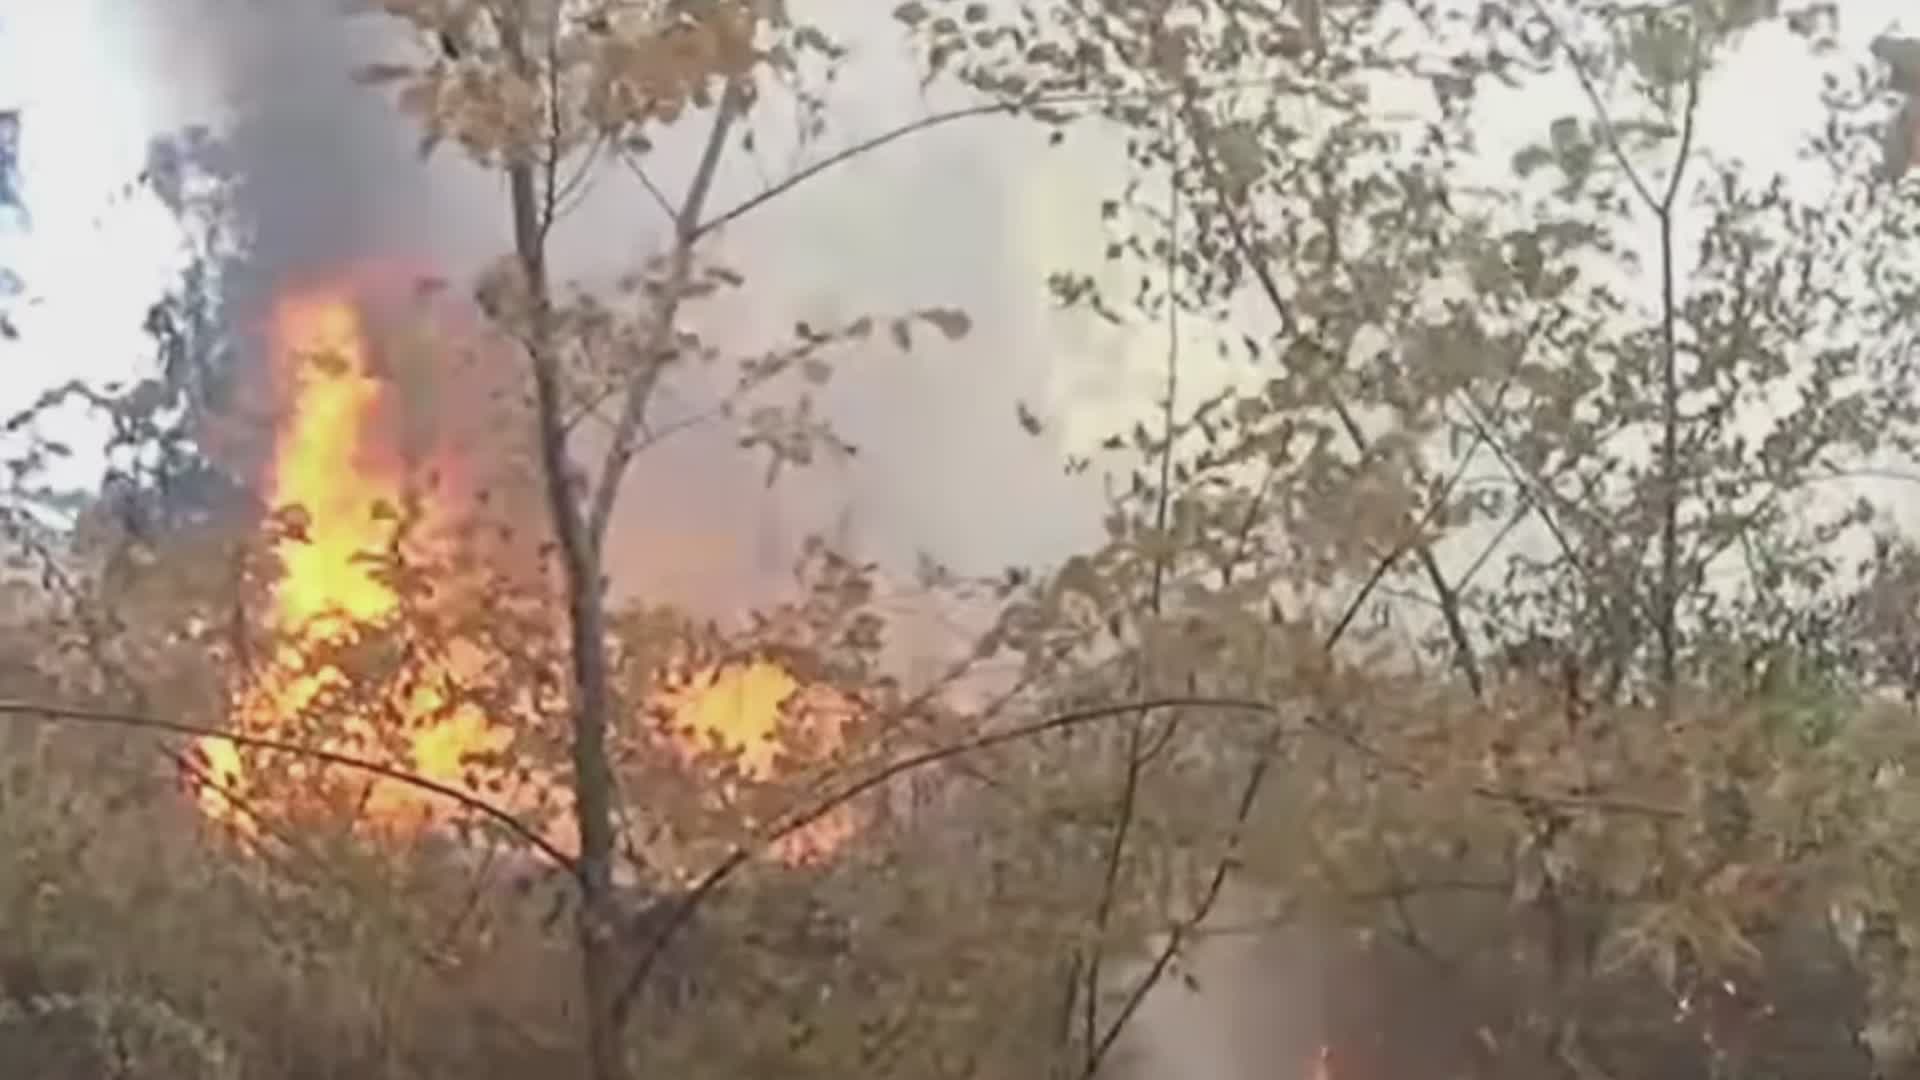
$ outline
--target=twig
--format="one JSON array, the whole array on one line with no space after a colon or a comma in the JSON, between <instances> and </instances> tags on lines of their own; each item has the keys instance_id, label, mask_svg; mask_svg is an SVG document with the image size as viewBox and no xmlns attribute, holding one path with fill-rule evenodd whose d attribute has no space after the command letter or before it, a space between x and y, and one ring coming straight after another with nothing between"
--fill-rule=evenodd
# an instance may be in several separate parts
<instances>
[{"instance_id":1,"label":"twig","mask_svg":"<svg viewBox=\"0 0 1920 1080\"><path fill-rule=\"evenodd\" d=\"M1666 190L1656 208L1660 234L1663 445L1661 453L1663 479L1660 597L1657 626L1660 651L1661 709L1670 720L1678 681L1679 523L1681 468L1679 449L1680 403L1674 222L1674 211L1691 155L1702 79L1701 28L1695 23L1679 147Z\"/></svg>"},{"instance_id":2,"label":"twig","mask_svg":"<svg viewBox=\"0 0 1920 1080\"><path fill-rule=\"evenodd\" d=\"M436 795L495 821L560 867L574 873L575 860L504 809L450 785L379 762L321 748L207 726L117 711L48 703L0 700L0 717L29 720L48 720L154 731L172 735L220 740L237 746L288 754L304 759L372 775Z\"/></svg>"},{"instance_id":3,"label":"twig","mask_svg":"<svg viewBox=\"0 0 1920 1080\"><path fill-rule=\"evenodd\" d=\"M1012 102L989 102L951 109L919 118L857 142L807 165L708 220L699 222L691 228L690 239L698 239L731 223L810 179L900 139L960 120L990 115L1016 113L1022 106Z\"/></svg>"},{"instance_id":4,"label":"twig","mask_svg":"<svg viewBox=\"0 0 1920 1080\"><path fill-rule=\"evenodd\" d=\"M1575 46L1540 0L1529 0L1535 13L1562 52L1594 110L1603 130L1608 148L1635 191L1649 208L1656 207L1658 200L1627 156L1620 142L1604 97Z\"/></svg>"},{"instance_id":5,"label":"twig","mask_svg":"<svg viewBox=\"0 0 1920 1080\"><path fill-rule=\"evenodd\" d=\"M730 85L724 91L694 176L673 219L674 239L669 276L653 312L654 325L638 359L640 365L627 387L624 402L592 493L586 523L587 539L596 552L603 545L618 492L627 468L638 449L635 440L662 375L671 363L678 312L687 295L694 247L701 235L697 224L710 193L729 133L744 109L740 88Z\"/></svg>"},{"instance_id":6,"label":"twig","mask_svg":"<svg viewBox=\"0 0 1920 1080\"><path fill-rule=\"evenodd\" d=\"M618 1004L623 1015L667 945L691 918L697 908L754 856L828 816L842 806L910 772L955 758L1051 733L1136 715L1143 711L1174 708L1200 708L1260 716L1273 715L1273 705L1253 699L1184 695L1088 707L1059 713L1034 722L905 755L848 784L817 803L788 817L749 843L738 846L697 881L684 895L642 950L634 970L623 987Z\"/></svg>"},{"instance_id":7,"label":"twig","mask_svg":"<svg viewBox=\"0 0 1920 1080\"><path fill-rule=\"evenodd\" d=\"M1094 1048L1099 1029L1099 1007L1106 936L1117 901L1122 865L1135 816L1143 771L1151 759L1171 743L1178 729L1179 717L1169 718L1154 747L1143 752L1145 727L1151 713L1143 711L1130 721L1114 822L1100 893L1095 905L1089 956L1085 964L1082 991L1083 1039L1092 1065L1097 1066ZM1176 156L1170 164L1167 229L1169 234L1165 264L1167 323L1167 339L1158 484L1155 494L1156 547L1148 601L1150 615L1156 620L1162 615L1164 586L1170 557L1168 540L1174 450L1178 435L1174 418L1178 400L1180 363L1178 274L1181 173ZM1148 657L1144 642L1136 664L1135 693L1143 692ZM1178 155L1173 141L1174 109L1167 110L1169 155Z\"/></svg>"},{"instance_id":8,"label":"twig","mask_svg":"<svg viewBox=\"0 0 1920 1080\"><path fill-rule=\"evenodd\" d=\"M1128 94L1108 94L1079 91L1024 96L1014 100L978 103L926 115L860 141L797 169L771 186L697 226L696 239L729 224L805 182L876 149L909 136L961 120L994 115L1013 115L1038 107L1092 104L1116 100L1170 100L1188 91L1150 91ZM1269 84L1256 79L1227 80L1215 86L1199 88L1192 92L1201 96L1254 87L1266 89Z\"/></svg>"},{"instance_id":9,"label":"twig","mask_svg":"<svg viewBox=\"0 0 1920 1080\"><path fill-rule=\"evenodd\" d=\"M619 159L635 176L654 201L657 207L671 220L675 215L673 205L662 190L647 172L644 165L631 153L622 149L619 153Z\"/></svg>"}]
</instances>

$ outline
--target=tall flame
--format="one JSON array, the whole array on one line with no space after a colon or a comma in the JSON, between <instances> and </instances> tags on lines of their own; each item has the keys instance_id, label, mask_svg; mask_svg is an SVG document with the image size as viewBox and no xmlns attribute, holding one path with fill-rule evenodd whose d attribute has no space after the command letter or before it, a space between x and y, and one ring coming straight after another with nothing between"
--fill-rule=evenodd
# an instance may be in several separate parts
<instances>
[{"instance_id":1,"label":"tall flame","mask_svg":"<svg viewBox=\"0 0 1920 1080\"><path fill-rule=\"evenodd\" d=\"M395 602L392 593L354 564L355 557L382 544L384 531L370 511L374 501L396 499L398 487L366 460L373 441L368 425L383 397L383 384L369 373L366 340L358 311L348 300L325 296L284 301L275 322L282 365L293 384L291 418L276 447L272 503L302 507L306 518L304 541L282 545L285 575L276 594L276 620L289 628L337 611L356 620L371 620L389 612Z\"/></svg>"},{"instance_id":2,"label":"tall flame","mask_svg":"<svg viewBox=\"0 0 1920 1080\"><path fill-rule=\"evenodd\" d=\"M288 298L277 305L273 321L273 345L288 414L277 441L269 485L272 506L297 509L297 523L277 546L284 573L273 590L269 626L292 642L282 660L241 692L234 708L239 728L252 733L269 733L313 703L317 695L341 685L345 677L334 669L312 670L303 653L324 646L332 634L391 615L400 602L392 590L367 569L363 556L384 547L393 535L393 515L379 510L401 504L404 485L377 425L388 387L371 369L368 339L358 306L341 292L320 291ZM471 708L448 710L429 677L402 707L412 761L391 763L444 785L463 787L468 755L499 746L504 736ZM217 816L230 816L227 794L244 780L245 762L230 742L209 739L202 746L218 786L202 791L203 804ZM387 781L368 788L364 811L376 823L425 808L419 796L402 786ZM339 737L325 748L365 756L377 719L345 716Z\"/></svg>"},{"instance_id":3,"label":"tall flame","mask_svg":"<svg viewBox=\"0 0 1920 1080\"><path fill-rule=\"evenodd\" d=\"M294 518L276 549L284 570L271 595L268 626L287 647L233 700L233 723L240 732L299 741L286 732L287 719L317 708L318 695L346 689L347 675L308 661L339 635L395 614L401 600L364 562L365 554L385 548L396 524L375 508L401 505L405 482L391 427L394 387L373 370L369 334L351 288L322 288L287 296L273 310L272 341L283 416L267 481L271 504ZM787 713L804 713L829 750L838 742L841 704L817 688L805 687L781 666L763 661L714 669L671 698L675 724L690 742L718 742L739 752L742 771L753 781L777 776L781 726ZM322 748L359 757L378 756L377 728L396 725L404 732L407 760L381 762L457 789L465 789L472 754L501 748L507 733L471 708L449 710L439 692L424 688L399 704L399 716L327 716L325 726L335 735ZM201 787L200 800L208 816L247 829L233 794L245 792L248 760L229 740L207 739L201 744L213 783ZM366 789L360 812L377 827L424 822L432 808L424 794L397 782L376 780ZM808 861L835 848L852 831L848 814L840 810L779 841L776 852L789 861ZM479 657L455 658L414 683L428 688L472 674ZM430 504L423 509L430 520L440 511Z\"/></svg>"}]
</instances>

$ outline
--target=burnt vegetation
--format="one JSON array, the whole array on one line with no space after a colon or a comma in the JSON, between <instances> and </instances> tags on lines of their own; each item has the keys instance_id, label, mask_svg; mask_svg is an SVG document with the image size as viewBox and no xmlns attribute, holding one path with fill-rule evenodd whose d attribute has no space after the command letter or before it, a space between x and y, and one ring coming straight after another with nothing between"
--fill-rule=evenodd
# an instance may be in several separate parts
<instances>
[{"instance_id":1,"label":"burnt vegetation","mask_svg":"<svg viewBox=\"0 0 1920 1080\"><path fill-rule=\"evenodd\" d=\"M1203 1076L1166 1004L1189 996L1273 1030L1224 1050L1250 1076L1347 1080L1746 1080L1920 1075L1920 555L1911 512L1920 420L1920 181L1912 176L1920 46L1857 34L1815 0L1044 0L1029 4L910 0L884 13L766 0L386 0L371 7L397 50L355 73L432 155L489 175L508 248L468 277L309 276L302 311L367 315L329 344L243 337L280 308L232 200L248 173L209 131L159 146L145 180L195 238L195 268L150 315L155 376L134 386L59 385L7 423L0 668L0 1071L53 1079L1068 1077ZM1104 531L1043 564L988 573L871 557L841 532L805 538L751 615L721 620L621 588L618 561L682 511L635 467L683 431L712 431L775 483L932 450L852 438L863 363L999 363L978 340L1000 313L939 296L889 310L851 293L761 344L741 344L738 313L779 303L730 238L803 193L864 182L855 166L970 126L1017 168L1073 168L1091 250L1049 250L1030 290L1082 330L1133 397L1005 401L1006 433L1105 490ZM614 277L573 268L556 237L589 188L616 185L653 246ZM931 103L890 129L843 123L832 87L858 83L874 56L911 64ZM744 745L699 693L745 671L797 688L752 705L778 750ZM299 475L301 419L322 401L391 426ZM72 491L61 413L99 417L105 474ZM1222 950L1267 957L1260 980L1209 980ZM1794 67L1757 100L1752 50ZM1012 498L977 508L983 535L1019 512Z\"/></svg>"}]
</instances>

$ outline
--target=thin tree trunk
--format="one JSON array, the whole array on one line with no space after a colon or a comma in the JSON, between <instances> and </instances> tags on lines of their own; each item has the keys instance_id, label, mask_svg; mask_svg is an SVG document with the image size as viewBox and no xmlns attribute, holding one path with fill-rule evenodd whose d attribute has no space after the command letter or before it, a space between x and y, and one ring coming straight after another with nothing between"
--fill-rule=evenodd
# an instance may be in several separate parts
<instances>
[{"instance_id":1,"label":"thin tree trunk","mask_svg":"<svg viewBox=\"0 0 1920 1080\"><path fill-rule=\"evenodd\" d=\"M561 556L568 617L572 683L571 715L575 818L580 843L576 866L581 894L578 923L588 1047L593 1080L623 1080L627 1073L615 1004L619 982L613 878L614 840L611 772L607 751L607 730L611 710L604 599L598 555L589 538L567 451L559 366L551 338L548 290L531 166L516 165L508 172L518 258L533 300L528 342L535 384L539 450L549 514Z\"/></svg>"},{"instance_id":2,"label":"thin tree trunk","mask_svg":"<svg viewBox=\"0 0 1920 1080\"><path fill-rule=\"evenodd\" d=\"M1679 147L1665 191L1655 208L1660 231L1661 285L1662 418L1663 424L1661 452L1662 488L1660 593L1657 625L1659 649L1660 708L1664 719L1671 720L1679 678L1680 631L1678 625L1681 587L1679 522L1682 482L1679 348L1678 333L1679 305L1675 260L1675 216L1694 142L1702 77L1701 30L1696 24L1691 37L1692 54L1686 86Z\"/></svg>"},{"instance_id":3,"label":"thin tree trunk","mask_svg":"<svg viewBox=\"0 0 1920 1080\"><path fill-rule=\"evenodd\" d=\"M576 865L581 892L578 926L584 987L588 1046L594 1080L622 1080L627 1073L614 1004L618 990L613 883L614 840L611 773L606 744L611 709L603 590L598 555L588 536L567 453L559 364L551 339L548 289L531 165L514 165L509 174L517 253L533 301L528 341L535 383L539 449L549 513L561 555L568 616L572 682L572 751L575 815L580 844Z\"/></svg>"},{"instance_id":4,"label":"thin tree trunk","mask_svg":"<svg viewBox=\"0 0 1920 1080\"><path fill-rule=\"evenodd\" d=\"M603 584L598 547L591 536L568 454L561 361L554 335L545 241L553 215L551 174L542 189L533 159L522 157L507 168L515 253L530 303L525 341L534 380L539 451L549 516L561 558L568 619L571 672L571 742L575 817L579 846L575 866L580 892L576 929L580 951L585 1034L591 1080L626 1080L628 1070L617 1002L621 980L613 874L615 847L612 773L607 750L607 734L612 710ZM521 28L509 17L500 19L501 38L511 62L530 80L538 73L526 52ZM559 146L549 146L549 168Z\"/></svg>"}]
</instances>

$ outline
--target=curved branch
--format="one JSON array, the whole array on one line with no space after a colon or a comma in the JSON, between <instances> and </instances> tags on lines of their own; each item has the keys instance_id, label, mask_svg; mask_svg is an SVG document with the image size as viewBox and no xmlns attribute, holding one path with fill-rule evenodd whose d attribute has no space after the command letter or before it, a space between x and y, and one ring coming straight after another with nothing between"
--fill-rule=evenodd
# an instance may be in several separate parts
<instances>
[{"instance_id":1,"label":"curved branch","mask_svg":"<svg viewBox=\"0 0 1920 1080\"><path fill-rule=\"evenodd\" d=\"M1540 0L1531 0L1531 7L1558 46L1592 107L1604 133L1607 147L1636 194L1649 209L1658 211L1661 202L1625 152L1604 96L1575 44Z\"/></svg>"},{"instance_id":2,"label":"curved branch","mask_svg":"<svg viewBox=\"0 0 1920 1080\"><path fill-rule=\"evenodd\" d=\"M1035 107L1089 104L1110 100L1115 96L1082 91L1030 96L1014 100L978 103L928 114L862 140L801 168L756 194L694 227L692 236L696 239L731 223L811 179L903 138L961 120L994 115L1015 115ZM1199 95L1254 85L1250 80L1233 80L1195 90ZM1161 98L1172 99L1177 92L1119 95L1124 98L1150 101Z\"/></svg>"},{"instance_id":3,"label":"curved branch","mask_svg":"<svg viewBox=\"0 0 1920 1080\"><path fill-rule=\"evenodd\" d=\"M1129 725L1116 812L1100 892L1095 905L1091 939L1082 988L1083 1038L1088 1050L1088 1069L1097 1071L1100 991L1107 933L1117 902L1122 866L1136 816L1139 792L1146 765L1177 736L1179 717L1169 719L1151 748L1145 745L1145 725L1151 713L1143 709ZM1179 214L1182 177L1174 139L1175 115L1171 106L1166 115L1170 168L1167 213L1168 244L1164 265L1166 280L1166 344L1162 430L1153 524L1161 545L1154 555L1148 603L1150 615L1160 619L1170 558L1166 544L1171 505L1174 451L1178 436L1175 417L1180 387L1180 301L1178 290L1181 251ZM1143 643L1137 676L1143 674L1148 657Z\"/></svg>"},{"instance_id":4,"label":"curved branch","mask_svg":"<svg viewBox=\"0 0 1920 1080\"><path fill-rule=\"evenodd\" d=\"M668 944L689 922L698 907L752 858L786 838L818 822L845 805L907 773L973 753L1093 723L1138 715L1146 711L1170 708L1207 708L1268 717L1276 712L1273 704L1254 699L1184 695L1088 707L1059 713L1034 722L905 755L848 784L818 802L786 818L749 843L736 847L686 891L646 944L616 1003L617 1015L624 1016Z\"/></svg>"},{"instance_id":5,"label":"curved branch","mask_svg":"<svg viewBox=\"0 0 1920 1080\"><path fill-rule=\"evenodd\" d=\"M692 226L688 238L696 240L725 226L819 175L905 137L960 120L982 116L1017 112L1022 105L1008 102L991 102L956 108L924 116L853 144L806 166L711 218Z\"/></svg>"},{"instance_id":6,"label":"curved branch","mask_svg":"<svg viewBox=\"0 0 1920 1080\"><path fill-rule=\"evenodd\" d=\"M19 701L0 701L0 717L39 721L45 720L144 730L185 737L218 739L238 746L290 754L311 761L369 774L435 795L493 820L572 875L576 874L575 860L508 811L448 784L372 760L315 747L196 724L109 710Z\"/></svg>"},{"instance_id":7,"label":"curved branch","mask_svg":"<svg viewBox=\"0 0 1920 1080\"><path fill-rule=\"evenodd\" d=\"M1240 216L1225 204L1231 189L1214 154L1207 123L1191 97L1183 103L1180 115L1209 183L1223 200L1221 215L1234 251L1253 275L1260 292L1286 335L1305 342L1294 311L1289 307L1271 269L1257 251ZM1455 651L1455 665L1477 698L1484 695L1485 685L1464 619L1458 590L1448 582L1429 544L1419 541L1416 528L1412 550L1439 601L1441 614ZM1328 403L1349 439L1363 455L1369 447L1363 430L1345 401L1335 395Z\"/></svg>"},{"instance_id":8,"label":"curved branch","mask_svg":"<svg viewBox=\"0 0 1920 1080\"><path fill-rule=\"evenodd\" d=\"M1278 718L1278 705L1252 698L1197 695L1175 695L1068 710L1033 722L904 755L780 821L748 843L737 846L680 895L671 912L658 923L615 1001L616 1014L623 1017L667 946L689 922L699 907L754 857L859 798L908 773L966 755L1089 724L1123 719L1149 711L1180 708L1207 709L1256 717ZM1477 800L1511 806L1605 813L1672 821L1685 815L1683 810L1652 803L1586 795L1552 795L1475 785L1465 791ZM1300 733L1317 735L1351 748L1383 768L1421 785L1429 781L1421 769L1365 741L1350 728L1308 716L1300 722ZM1267 735L1241 792L1234 834L1244 827L1282 739L1296 730L1280 725ZM1230 851L1215 869L1216 878L1230 872L1235 862ZM1216 897L1222 885L1209 884L1209 894Z\"/></svg>"}]
</instances>

